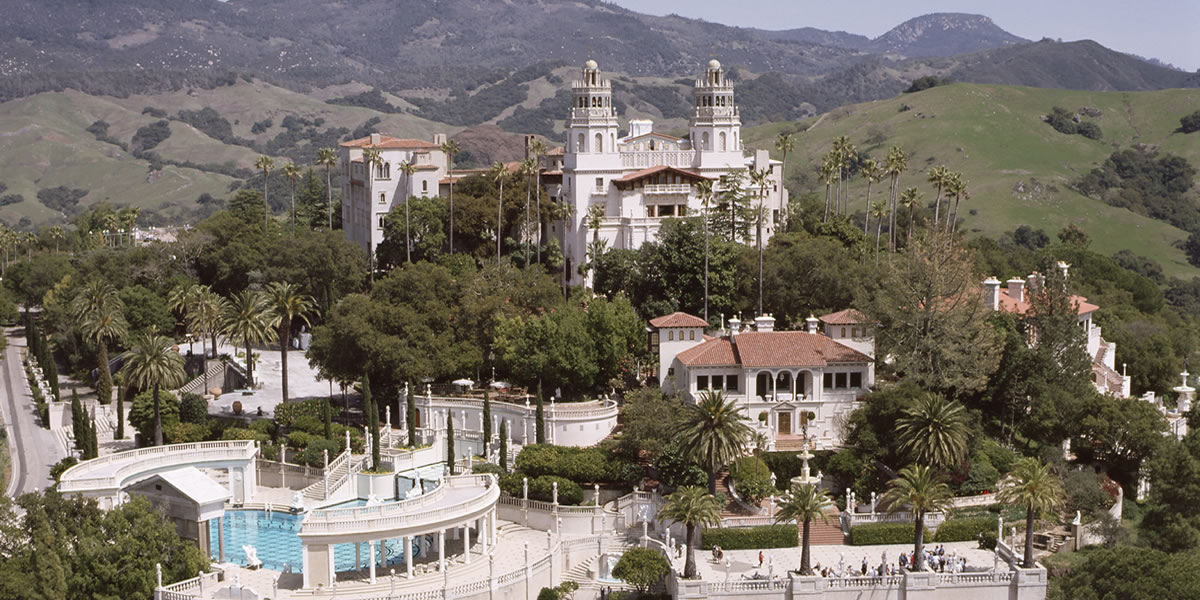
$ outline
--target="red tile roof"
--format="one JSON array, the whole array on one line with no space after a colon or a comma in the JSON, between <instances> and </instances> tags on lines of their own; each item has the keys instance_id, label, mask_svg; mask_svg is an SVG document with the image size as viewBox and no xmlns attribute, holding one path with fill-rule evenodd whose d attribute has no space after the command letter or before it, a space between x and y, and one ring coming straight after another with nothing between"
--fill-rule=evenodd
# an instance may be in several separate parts
<instances>
[{"instance_id":1,"label":"red tile roof","mask_svg":"<svg viewBox=\"0 0 1200 600\"><path fill-rule=\"evenodd\" d=\"M373 145L380 149L440 149L439 145L424 140L404 138L397 138L381 134L379 143ZM371 136L364 137L341 143L340 146L345 147L367 147L372 146Z\"/></svg>"},{"instance_id":2,"label":"red tile roof","mask_svg":"<svg viewBox=\"0 0 1200 600\"><path fill-rule=\"evenodd\" d=\"M670 314L658 317L649 321L650 325L657 328L690 327L706 327L707 323L701 318L682 312L675 312Z\"/></svg>"},{"instance_id":3,"label":"red tile roof","mask_svg":"<svg viewBox=\"0 0 1200 600\"><path fill-rule=\"evenodd\" d=\"M822 367L830 364L869 363L873 359L823 335L797 331L780 331L776 332L750 332L728 337L710 339L677 355L681 363L690 366L791 367Z\"/></svg>"},{"instance_id":4,"label":"red tile roof","mask_svg":"<svg viewBox=\"0 0 1200 600\"><path fill-rule=\"evenodd\" d=\"M612 181L619 183L628 183L662 172L668 172L680 174L691 178L700 180L709 179L716 179L707 177L695 171L668 166L663 165L659 165L634 172Z\"/></svg>"},{"instance_id":5,"label":"red tile roof","mask_svg":"<svg viewBox=\"0 0 1200 600\"><path fill-rule=\"evenodd\" d=\"M998 296L999 310L1006 312L1024 315L1028 313L1032 307L1031 303L1027 300L1018 300L1010 295L1007 288L1001 286ZM1071 295L1071 301L1077 306L1078 314L1083 315L1096 311L1099 307L1088 302L1086 298L1078 295ZM1023 294L1027 299L1030 292L1026 289Z\"/></svg>"},{"instance_id":6,"label":"red tile roof","mask_svg":"<svg viewBox=\"0 0 1200 600\"><path fill-rule=\"evenodd\" d=\"M864 314L855 309L847 309L839 311L821 316L819 320L827 324L834 325L846 325L862 323L869 320Z\"/></svg>"}]
</instances>

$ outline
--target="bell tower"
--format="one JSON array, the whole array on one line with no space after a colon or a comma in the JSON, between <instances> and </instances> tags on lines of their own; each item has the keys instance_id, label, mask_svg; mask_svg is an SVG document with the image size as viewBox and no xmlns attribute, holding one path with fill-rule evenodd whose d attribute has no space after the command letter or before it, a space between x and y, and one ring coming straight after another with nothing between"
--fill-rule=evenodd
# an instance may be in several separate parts
<instances>
[{"instance_id":1,"label":"bell tower","mask_svg":"<svg viewBox=\"0 0 1200 600\"><path fill-rule=\"evenodd\" d=\"M714 59L709 61L703 76L694 82L694 112L689 125L693 147L700 151L701 166L729 163L730 156L735 154L738 159L743 155L740 137L740 118L738 109L734 101L733 86L727 81L725 72L718 60Z\"/></svg>"},{"instance_id":2,"label":"bell tower","mask_svg":"<svg viewBox=\"0 0 1200 600\"><path fill-rule=\"evenodd\" d=\"M581 160L587 155L617 154L618 117L612 104L612 91L611 82L603 77L595 60L588 60L582 70L582 79L572 82L572 107L567 121L568 135L566 154L575 154ZM584 160L580 162L593 162Z\"/></svg>"}]
</instances>

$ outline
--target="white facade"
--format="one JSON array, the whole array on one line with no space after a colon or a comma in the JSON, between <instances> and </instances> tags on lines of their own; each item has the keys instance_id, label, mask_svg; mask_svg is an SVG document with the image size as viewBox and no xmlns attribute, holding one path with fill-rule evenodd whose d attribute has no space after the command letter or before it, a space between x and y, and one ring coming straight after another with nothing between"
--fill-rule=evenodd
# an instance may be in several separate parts
<instances>
[{"instance_id":1,"label":"white facade","mask_svg":"<svg viewBox=\"0 0 1200 600\"><path fill-rule=\"evenodd\" d=\"M447 173L446 155L439 148L446 140L445 134L437 134L429 141L396 138L379 134L339 144L339 167L342 175L342 209L343 229L348 240L359 244L373 259L376 247L383 241L385 217L391 209L412 197L439 196L439 182ZM381 161L368 171L363 162L364 150L373 147L379 151ZM413 165L416 169L411 176L406 176L400 167L406 163Z\"/></svg>"},{"instance_id":2,"label":"white facade","mask_svg":"<svg viewBox=\"0 0 1200 600\"><path fill-rule=\"evenodd\" d=\"M572 82L572 105L566 122L567 135L560 180L547 186L547 196L570 203L573 216L565 225L568 272L573 283L591 284L576 273L576 266L587 261L587 249L594 236L606 243L608 249L637 249L643 242L655 240L663 219L700 213L703 207L694 185L701 180L712 180L716 189L719 178L739 170L745 174L743 185L752 207L760 204L768 211L763 227L764 240L769 239L782 218L787 202L787 192L782 187L781 163L770 160L768 151L745 152L740 137L740 118L731 86L719 62L713 60L694 86L694 107L687 140L652 131L654 123L644 119L630 121L628 134L621 137L610 81L604 78L595 61L586 62L579 80ZM589 206L604 207L604 217L597 232L589 231L587 218ZM765 191L750 184L749 171L767 169L770 179ZM557 237L563 222L553 225Z\"/></svg>"}]
</instances>

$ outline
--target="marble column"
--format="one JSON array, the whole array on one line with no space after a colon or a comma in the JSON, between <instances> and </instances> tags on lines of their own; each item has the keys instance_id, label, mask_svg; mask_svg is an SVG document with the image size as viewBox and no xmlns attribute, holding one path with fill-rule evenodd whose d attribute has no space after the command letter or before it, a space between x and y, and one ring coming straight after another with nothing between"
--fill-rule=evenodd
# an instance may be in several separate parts
<instances>
[{"instance_id":1,"label":"marble column","mask_svg":"<svg viewBox=\"0 0 1200 600\"><path fill-rule=\"evenodd\" d=\"M368 542L369 553L368 557L369 567L369 580L371 584L376 584L376 542L372 540Z\"/></svg>"},{"instance_id":2,"label":"marble column","mask_svg":"<svg viewBox=\"0 0 1200 600\"><path fill-rule=\"evenodd\" d=\"M402 537L403 549L403 554L405 565L407 578L412 579L412 564L413 560L412 553L412 543L413 539L411 536Z\"/></svg>"},{"instance_id":3,"label":"marble column","mask_svg":"<svg viewBox=\"0 0 1200 600\"><path fill-rule=\"evenodd\" d=\"M464 551L465 563L466 565L470 565L471 561L471 537L470 522L467 522L462 526L463 532Z\"/></svg>"},{"instance_id":4,"label":"marble column","mask_svg":"<svg viewBox=\"0 0 1200 600\"><path fill-rule=\"evenodd\" d=\"M446 568L445 557L445 538L446 530L440 530L438 533L438 555L439 569L444 572Z\"/></svg>"}]
</instances>

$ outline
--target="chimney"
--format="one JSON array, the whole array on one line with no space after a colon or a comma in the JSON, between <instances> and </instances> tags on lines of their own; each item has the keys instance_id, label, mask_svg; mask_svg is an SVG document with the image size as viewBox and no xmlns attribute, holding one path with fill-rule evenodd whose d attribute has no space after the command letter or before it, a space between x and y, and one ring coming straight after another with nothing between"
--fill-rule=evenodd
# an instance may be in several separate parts
<instances>
[{"instance_id":1,"label":"chimney","mask_svg":"<svg viewBox=\"0 0 1200 600\"><path fill-rule=\"evenodd\" d=\"M738 334L740 331L741 325L741 321L737 316L733 316L728 321L730 333L731 337Z\"/></svg>"},{"instance_id":2,"label":"chimney","mask_svg":"<svg viewBox=\"0 0 1200 600\"><path fill-rule=\"evenodd\" d=\"M1041 279L1041 274L1035 271L1026 277L1026 288L1031 295L1036 293L1040 287Z\"/></svg>"},{"instance_id":3,"label":"chimney","mask_svg":"<svg viewBox=\"0 0 1200 600\"><path fill-rule=\"evenodd\" d=\"M775 319L766 313L755 318L755 329L759 332L769 332L773 331Z\"/></svg>"},{"instance_id":4,"label":"chimney","mask_svg":"<svg viewBox=\"0 0 1200 600\"><path fill-rule=\"evenodd\" d=\"M629 137L636 137L650 133L653 131L653 121L648 119L633 119L629 121Z\"/></svg>"},{"instance_id":5,"label":"chimney","mask_svg":"<svg viewBox=\"0 0 1200 600\"><path fill-rule=\"evenodd\" d=\"M381 135L378 133L370 133L370 145L376 145L380 144L381 140Z\"/></svg>"},{"instance_id":6,"label":"chimney","mask_svg":"<svg viewBox=\"0 0 1200 600\"><path fill-rule=\"evenodd\" d=\"M992 311L999 311L999 293L1000 281L993 276L989 276L983 283L985 295L985 301Z\"/></svg>"},{"instance_id":7,"label":"chimney","mask_svg":"<svg viewBox=\"0 0 1200 600\"><path fill-rule=\"evenodd\" d=\"M818 333L818 328L819 320L815 316L811 315L805 319L807 333L814 334Z\"/></svg>"},{"instance_id":8,"label":"chimney","mask_svg":"<svg viewBox=\"0 0 1200 600\"><path fill-rule=\"evenodd\" d=\"M437 145L444 144L447 140L446 134L442 133L437 133L432 135L432 142Z\"/></svg>"},{"instance_id":9,"label":"chimney","mask_svg":"<svg viewBox=\"0 0 1200 600\"><path fill-rule=\"evenodd\" d=\"M1018 302L1023 302L1024 298L1023 291L1024 291L1025 281L1019 278L1012 278L1006 282L1007 286L1008 295Z\"/></svg>"}]
</instances>

